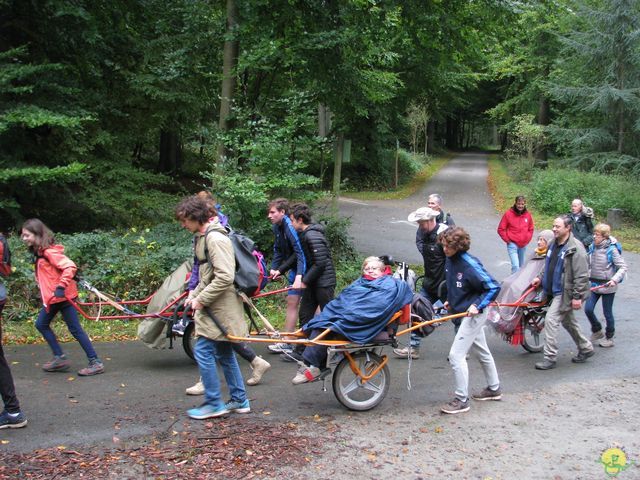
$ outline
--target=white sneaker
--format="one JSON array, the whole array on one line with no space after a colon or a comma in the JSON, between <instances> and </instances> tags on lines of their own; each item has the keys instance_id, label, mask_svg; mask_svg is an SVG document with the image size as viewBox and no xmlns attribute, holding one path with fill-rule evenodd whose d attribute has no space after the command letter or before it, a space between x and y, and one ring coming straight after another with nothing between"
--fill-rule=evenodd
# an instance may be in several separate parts
<instances>
[{"instance_id":1,"label":"white sneaker","mask_svg":"<svg viewBox=\"0 0 640 480\"><path fill-rule=\"evenodd\" d=\"M394 355L395 355L399 358L408 358L410 355L411 359L419 359L419 349L415 347L405 347L401 348L397 348L393 350Z\"/></svg>"},{"instance_id":2,"label":"white sneaker","mask_svg":"<svg viewBox=\"0 0 640 480\"><path fill-rule=\"evenodd\" d=\"M301 366L298 370L296 376L292 380L292 384L299 384L305 383L316 380L320 376L321 372L320 368L313 366Z\"/></svg>"},{"instance_id":3,"label":"white sneaker","mask_svg":"<svg viewBox=\"0 0 640 480\"><path fill-rule=\"evenodd\" d=\"M613 338L607 339L609 338L605 338L601 340L598 342L599 346L605 348L609 348L614 346L614 342Z\"/></svg>"},{"instance_id":4,"label":"white sneaker","mask_svg":"<svg viewBox=\"0 0 640 480\"><path fill-rule=\"evenodd\" d=\"M251 377L247 379L246 384L252 386L257 385L260 381L264 373L271 367L270 363L258 356L257 355L251 363L252 368L253 372Z\"/></svg>"},{"instance_id":5,"label":"white sneaker","mask_svg":"<svg viewBox=\"0 0 640 480\"><path fill-rule=\"evenodd\" d=\"M268 346L268 350L272 353L277 354L283 353L286 351L287 353L292 352L293 348L290 344L284 343L276 343Z\"/></svg>"},{"instance_id":6,"label":"white sneaker","mask_svg":"<svg viewBox=\"0 0 640 480\"><path fill-rule=\"evenodd\" d=\"M603 331L602 329L598 331L591 334L590 340L593 344L594 343L598 340L603 339L605 336Z\"/></svg>"},{"instance_id":7,"label":"white sneaker","mask_svg":"<svg viewBox=\"0 0 640 480\"><path fill-rule=\"evenodd\" d=\"M191 387L187 388L185 391L187 395L202 395L205 393L205 389L201 379L196 383L196 384Z\"/></svg>"}]
</instances>

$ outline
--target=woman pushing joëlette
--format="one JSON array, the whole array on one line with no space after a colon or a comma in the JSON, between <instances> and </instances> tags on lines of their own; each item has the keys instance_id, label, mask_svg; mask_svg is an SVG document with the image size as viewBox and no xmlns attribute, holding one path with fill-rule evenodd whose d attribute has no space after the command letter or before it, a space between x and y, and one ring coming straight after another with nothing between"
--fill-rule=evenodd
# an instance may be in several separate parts
<instances>
[{"instance_id":1,"label":"woman pushing jo\u00eblette","mask_svg":"<svg viewBox=\"0 0 640 480\"><path fill-rule=\"evenodd\" d=\"M54 235L48 227L39 219L29 219L22 225L21 238L34 256L35 278L39 288L43 305L37 318L35 325L49 345L54 355L53 359L43 364L42 368L48 372L63 372L69 370L70 362L64 353L50 325L56 314L60 312L70 332L80 344L87 356L89 365L77 372L79 376L89 376L104 373L104 366L96 353L88 336L81 326L75 308L68 300L77 298L78 292L74 278L77 268L74 262L64 255L64 246L55 243Z\"/></svg>"}]
</instances>

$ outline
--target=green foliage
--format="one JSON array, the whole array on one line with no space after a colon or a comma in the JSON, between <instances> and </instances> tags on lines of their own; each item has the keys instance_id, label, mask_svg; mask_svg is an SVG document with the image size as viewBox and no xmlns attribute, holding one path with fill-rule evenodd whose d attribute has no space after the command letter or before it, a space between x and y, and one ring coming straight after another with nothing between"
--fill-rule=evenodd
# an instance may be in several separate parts
<instances>
[{"instance_id":1,"label":"green foliage","mask_svg":"<svg viewBox=\"0 0 640 480\"><path fill-rule=\"evenodd\" d=\"M608 208L620 208L624 210L626 216L636 222L640 221L640 193L637 187L637 182L620 176L613 176L563 169L551 168L547 170L537 170L531 186L531 203L542 212L551 215L557 215L568 212L571 201L579 194L586 205L594 209L597 218L605 218Z\"/></svg>"},{"instance_id":2,"label":"green foliage","mask_svg":"<svg viewBox=\"0 0 640 480\"><path fill-rule=\"evenodd\" d=\"M636 93L640 87L640 8L636 0L605 0L592 7L591 3L581 2L577 5L577 14L573 18L570 31L561 39L564 49L552 77L551 94L563 109L549 131L559 146L559 151L574 160L587 157L587 165L602 171L626 170L634 166L640 156L640 96Z\"/></svg>"},{"instance_id":3,"label":"green foliage","mask_svg":"<svg viewBox=\"0 0 640 480\"><path fill-rule=\"evenodd\" d=\"M398 157L398 182L400 186L410 180L430 160L419 154L415 155L405 150L399 150L384 150L377 162L370 162L365 156L365 152L352 152L352 163L343 165L343 181L347 190L388 190L394 188L396 153Z\"/></svg>"},{"instance_id":4,"label":"green foliage","mask_svg":"<svg viewBox=\"0 0 640 480\"><path fill-rule=\"evenodd\" d=\"M511 141L510 146L503 152L508 163L509 169L517 181L529 181L532 177L535 169L536 161L534 153L542 147L543 147L546 141L545 136L545 130L543 126L535 123L533 114L522 114L514 117L504 128L509 134Z\"/></svg>"},{"instance_id":5,"label":"green foliage","mask_svg":"<svg viewBox=\"0 0 640 480\"><path fill-rule=\"evenodd\" d=\"M82 209L79 216L84 222L70 226L67 231L134 226L138 228L171 221L173 217L173 210L184 191L167 176L151 172L125 164L109 164L95 162L88 171L90 175L90 186L75 197Z\"/></svg>"},{"instance_id":6,"label":"green foliage","mask_svg":"<svg viewBox=\"0 0 640 480\"><path fill-rule=\"evenodd\" d=\"M121 233L113 232L98 232L56 236L56 242L65 245L65 254L78 265L80 276L96 286L100 290L124 299L144 299L158 288L166 276L191 255L190 234L173 222L169 224L162 224L150 229L131 229ZM33 276L33 268L32 257L16 236L9 238L12 251L12 264L15 269L14 274L4 279L12 299L5 312L10 318L21 319L26 314L13 306L24 308L26 304L32 309L41 305L41 301Z\"/></svg>"},{"instance_id":7,"label":"green foliage","mask_svg":"<svg viewBox=\"0 0 640 480\"><path fill-rule=\"evenodd\" d=\"M332 256L334 263L350 262L357 258L357 253L352 239L348 233L348 228L350 224L350 219L330 214L327 214L318 216L318 220L325 225L325 235L331 247Z\"/></svg>"}]
</instances>

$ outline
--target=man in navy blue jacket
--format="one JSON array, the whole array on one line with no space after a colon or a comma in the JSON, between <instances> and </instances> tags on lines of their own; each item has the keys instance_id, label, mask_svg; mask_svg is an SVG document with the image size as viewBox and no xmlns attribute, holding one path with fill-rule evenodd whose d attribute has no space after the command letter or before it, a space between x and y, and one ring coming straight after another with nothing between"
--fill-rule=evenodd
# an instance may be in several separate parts
<instances>
[{"instance_id":1,"label":"man in navy blue jacket","mask_svg":"<svg viewBox=\"0 0 640 480\"><path fill-rule=\"evenodd\" d=\"M447 300L446 305L450 314L466 313L457 332L449 353L449 360L453 368L456 386L455 397L452 401L441 407L441 411L448 414L455 414L468 411L470 407L468 392L469 377L466 356L471 351L478 357L487 382L487 388L472 396L477 401L500 400L502 395L495 363L486 341L484 330L486 316L479 315L499 293L500 287L497 281L488 274L479 260L466 252L470 249L470 236L463 228L455 227L446 230L439 236L446 256L445 277L447 288Z\"/></svg>"},{"instance_id":2,"label":"man in navy blue jacket","mask_svg":"<svg viewBox=\"0 0 640 480\"><path fill-rule=\"evenodd\" d=\"M276 279L289 271L288 279L293 288L288 293L284 330L288 332L295 330L298 317L298 307L300 303L302 283L302 278L306 270L306 262L303 250L298 234L293 226L289 217L289 202L283 198L278 198L268 203L267 215L272 224L272 230L274 234L274 251L270 273L271 278ZM272 353L290 353L292 349L291 345L284 343L277 343L268 347Z\"/></svg>"}]
</instances>

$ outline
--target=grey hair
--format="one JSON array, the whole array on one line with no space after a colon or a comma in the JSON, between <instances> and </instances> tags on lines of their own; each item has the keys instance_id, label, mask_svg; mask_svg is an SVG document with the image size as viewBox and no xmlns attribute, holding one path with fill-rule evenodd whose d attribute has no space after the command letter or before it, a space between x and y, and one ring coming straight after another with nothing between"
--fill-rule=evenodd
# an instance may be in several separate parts
<instances>
[{"instance_id":1,"label":"grey hair","mask_svg":"<svg viewBox=\"0 0 640 480\"><path fill-rule=\"evenodd\" d=\"M428 199L432 199L436 201L439 204L437 205L442 205L442 199L441 195L437 193L433 193L428 196Z\"/></svg>"}]
</instances>

